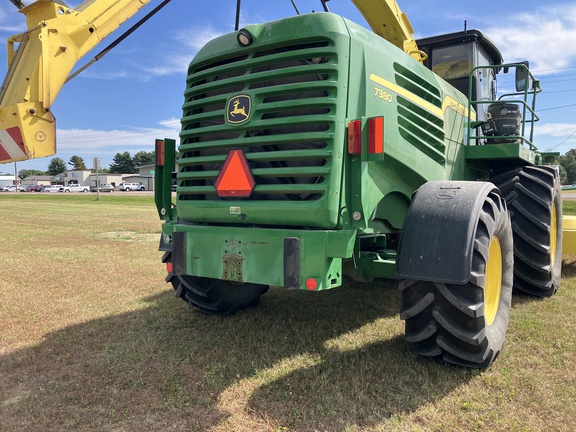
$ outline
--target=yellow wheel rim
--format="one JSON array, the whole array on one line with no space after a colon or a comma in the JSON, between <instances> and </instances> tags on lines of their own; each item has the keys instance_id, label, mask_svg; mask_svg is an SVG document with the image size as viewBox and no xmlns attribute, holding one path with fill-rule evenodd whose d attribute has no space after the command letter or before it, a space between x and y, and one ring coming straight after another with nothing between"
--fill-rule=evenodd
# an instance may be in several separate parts
<instances>
[{"instance_id":1,"label":"yellow wheel rim","mask_svg":"<svg viewBox=\"0 0 576 432\"><path fill-rule=\"evenodd\" d=\"M494 236L490 244L487 267L486 268L486 281L484 290L485 310L485 314L488 326L492 324L497 314L500 299L502 283L502 253L500 243L498 238Z\"/></svg>"},{"instance_id":2,"label":"yellow wheel rim","mask_svg":"<svg viewBox=\"0 0 576 432\"><path fill-rule=\"evenodd\" d=\"M550 229L550 249L551 266L553 266L555 262L556 251L557 247L557 212L555 203L553 203L552 208L551 220Z\"/></svg>"}]
</instances>

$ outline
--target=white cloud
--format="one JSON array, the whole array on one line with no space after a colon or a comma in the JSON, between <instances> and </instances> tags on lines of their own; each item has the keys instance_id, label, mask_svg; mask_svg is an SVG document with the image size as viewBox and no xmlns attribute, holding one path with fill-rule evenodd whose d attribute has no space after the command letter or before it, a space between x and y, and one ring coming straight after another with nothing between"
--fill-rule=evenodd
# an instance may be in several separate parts
<instances>
[{"instance_id":1,"label":"white cloud","mask_svg":"<svg viewBox=\"0 0 576 432\"><path fill-rule=\"evenodd\" d=\"M178 43L178 48L177 53L171 52L165 55L163 59L153 66L143 65L137 65L144 73L143 80L146 81L153 77L165 76L176 73L185 74L189 64L192 59L203 46L211 40L225 33L225 31L221 31L215 30L211 25L201 27L192 27L180 32L176 34L175 39Z\"/></svg>"},{"instance_id":2,"label":"white cloud","mask_svg":"<svg viewBox=\"0 0 576 432\"><path fill-rule=\"evenodd\" d=\"M100 70L97 72L92 70L88 68L80 74L83 78L87 78L103 80L114 80L126 78L131 77L131 76L128 72L124 70L104 71Z\"/></svg>"},{"instance_id":3,"label":"white cloud","mask_svg":"<svg viewBox=\"0 0 576 432\"><path fill-rule=\"evenodd\" d=\"M5 4L0 7L0 32L6 32L11 34L15 34L20 33L26 30L26 25L25 20L22 15L18 13L16 8L11 5Z\"/></svg>"},{"instance_id":4,"label":"white cloud","mask_svg":"<svg viewBox=\"0 0 576 432\"><path fill-rule=\"evenodd\" d=\"M176 35L176 39L186 46L189 47L192 52L196 53L211 40L226 33L223 31L219 31L214 29L211 25L208 25L203 27L193 27L180 32Z\"/></svg>"},{"instance_id":5,"label":"white cloud","mask_svg":"<svg viewBox=\"0 0 576 432\"><path fill-rule=\"evenodd\" d=\"M573 42L576 38L576 5L565 5L556 7L550 6L532 11L504 17L505 21L496 22L493 26L486 29L486 34L492 39L502 52L505 62L528 59L531 63L531 69L538 71L539 75L555 73L556 69L566 67L576 60L576 46Z\"/></svg>"},{"instance_id":6,"label":"white cloud","mask_svg":"<svg viewBox=\"0 0 576 432\"><path fill-rule=\"evenodd\" d=\"M171 138L177 140L180 129L180 124L178 119L168 119L160 122L158 128L144 128L140 129L136 128L120 130L70 129L57 131L57 144L58 154L77 154L82 156L87 155L113 155L127 151L133 153L143 150L148 151L152 151L154 144L154 140L158 138Z\"/></svg>"},{"instance_id":7,"label":"white cloud","mask_svg":"<svg viewBox=\"0 0 576 432\"><path fill-rule=\"evenodd\" d=\"M557 137L565 138L576 131L576 124L564 123L548 123L544 124L535 126L535 134L540 135L547 135ZM576 137L573 138L576 140Z\"/></svg>"}]
</instances>

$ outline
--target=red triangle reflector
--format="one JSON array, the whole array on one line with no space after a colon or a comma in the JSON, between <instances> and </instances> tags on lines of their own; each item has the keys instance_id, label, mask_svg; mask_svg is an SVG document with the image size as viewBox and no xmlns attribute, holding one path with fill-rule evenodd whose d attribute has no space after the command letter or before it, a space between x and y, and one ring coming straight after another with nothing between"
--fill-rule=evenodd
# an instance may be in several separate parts
<instances>
[{"instance_id":1,"label":"red triangle reflector","mask_svg":"<svg viewBox=\"0 0 576 432\"><path fill-rule=\"evenodd\" d=\"M244 154L241 150L232 150L228 155L215 184L219 197L249 197L255 186L255 182Z\"/></svg>"}]
</instances>

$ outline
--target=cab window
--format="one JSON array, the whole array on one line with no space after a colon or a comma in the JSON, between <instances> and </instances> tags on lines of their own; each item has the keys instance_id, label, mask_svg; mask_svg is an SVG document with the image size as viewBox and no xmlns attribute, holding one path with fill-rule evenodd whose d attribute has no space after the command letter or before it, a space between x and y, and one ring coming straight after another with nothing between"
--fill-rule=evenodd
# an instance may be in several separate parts
<instances>
[{"instance_id":1,"label":"cab window","mask_svg":"<svg viewBox=\"0 0 576 432\"><path fill-rule=\"evenodd\" d=\"M467 78L472 68L473 60L471 56L472 51L468 43L464 45L436 48L432 49L432 71L441 77L446 80L450 80L462 78Z\"/></svg>"},{"instance_id":2,"label":"cab window","mask_svg":"<svg viewBox=\"0 0 576 432\"><path fill-rule=\"evenodd\" d=\"M479 89L480 87L479 100L483 101L496 99L496 86L495 69L478 69L478 78L480 82ZM477 56L478 56L477 65L480 66L490 66L492 63L482 47L478 47Z\"/></svg>"}]
</instances>

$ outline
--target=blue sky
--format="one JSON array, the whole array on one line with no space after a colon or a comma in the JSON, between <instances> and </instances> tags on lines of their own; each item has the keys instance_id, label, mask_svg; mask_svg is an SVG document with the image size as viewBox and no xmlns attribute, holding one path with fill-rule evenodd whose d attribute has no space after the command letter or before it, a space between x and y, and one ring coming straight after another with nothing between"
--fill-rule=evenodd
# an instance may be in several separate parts
<instances>
[{"instance_id":1,"label":"blue sky","mask_svg":"<svg viewBox=\"0 0 576 432\"><path fill-rule=\"evenodd\" d=\"M102 167L107 167L116 153L127 151L133 155L140 150L152 151L155 138L177 138L187 65L204 43L214 37L234 30L236 0L213 0L207 1L173 0L162 11L110 53L63 88L52 108L57 120L58 151L56 156L68 161L72 155L81 156L90 168L94 157L100 157ZM541 120L537 127L535 143L542 151L553 150L565 153L576 145L576 2L544 2L532 0L513 2L486 0L480 3L457 0L400 0L399 5L411 21L417 38L463 30L465 19L469 27L483 30L501 50L506 62L529 59L534 73L542 80L543 93L539 96L538 107ZM263 22L295 15L291 0L243 0L241 24ZM24 18L9 0L0 0L0 40L25 29ZM330 0L328 5L332 11L367 26L362 16L350 0ZM18 162L17 169L37 169L46 170L51 157ZM321 0L294 0L302 13L322 10ZM84 58L78 66L89 60L127 28L126 24ZM499 75L499 89L511 87L513 77ZM158 4L159 0L153 1L130 21L134 22ZM13 164L0 165L0 172L13 173ZM0 42L0 58L6 58L6 44ZM5 76L6 60L0 64L0 76ZM77 7L82 1L68 1L70 7ZM27 6L33 0L22 0Z\"/></svg>"}]
</instances>

